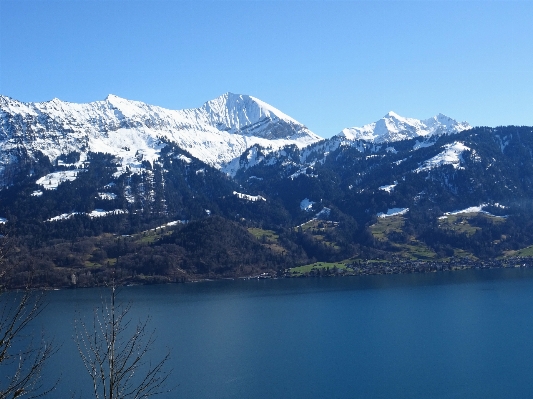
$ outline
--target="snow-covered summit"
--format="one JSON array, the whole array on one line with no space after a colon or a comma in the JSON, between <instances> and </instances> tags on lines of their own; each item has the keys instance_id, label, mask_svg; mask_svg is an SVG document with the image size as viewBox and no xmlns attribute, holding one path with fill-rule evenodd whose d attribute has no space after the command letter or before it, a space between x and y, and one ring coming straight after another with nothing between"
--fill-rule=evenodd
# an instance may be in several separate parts
<instances>
[{"instance_id":1,"label":"snow-covered summit","mask_svg":"<svg viewBox=\"0 0 533 399\"><path fill-rule=\"evenodd\" d=\"M296 134L309 134L309 131L298 122L292 118L266 103L252 96L235 94L228 92L213 100L206 102L201 108L206 114L210 124L220 130L224 130L233 133L239 132L249 136L258 136L268 138L288 138ZM288 131L283 132L283 129L272 129L276 123L281 123L293 127ZM289 137L283 135L289 133ZM266 128L270 124L270 128Z\"/></svg>"},{"instance_id":2,"label":"snow-covered summit","mask_svg":"<svg viewBox=\"0 0 533 399\"><path fill-rule=\"evenodd\" d=\"M254 145L275 149L294 144L301 148L322 139L303 125L268 104L251 96L227 93L196 108L180 110L171 110L137 101L128 100L111 94L104 100L81 104L62 101L58 99L37 103L24 103L5 96L0 96L0 170L13 160L9 153L22 148L31 155L40 151L52 161L62 154L67 154L74 151L84 154L90 151L109 153L121 158L123 170L127 166L133 169L139 166L140 159L152 161L158 158L163 139L173 142L196 157L217 168L222 168L238 157L248 148Z\"/></svg>"},{"instance_id":3,"label":"snow-covered summit","mask_svg":"<svg viewBox=\"0 0 533 399\"><path fill-rule=\"evenodd\" d=\"M371 141L376 143L397 141L419 137L426 137L434 135L451 134L457 133L472 128L467 122L458 122L442 114L423 120L403 117L391 111L382 118L376 122L359 127L344 128L336 137L350 141L359 140Z\"/></svg>"}]
</instances>

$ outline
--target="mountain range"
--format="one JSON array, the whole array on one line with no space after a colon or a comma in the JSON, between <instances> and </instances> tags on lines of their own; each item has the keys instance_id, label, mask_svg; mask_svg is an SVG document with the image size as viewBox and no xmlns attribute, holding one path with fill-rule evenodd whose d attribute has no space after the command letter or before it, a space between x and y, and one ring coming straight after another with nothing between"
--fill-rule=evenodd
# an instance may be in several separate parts
<instances>
[{"instance_id":1,"label":"mountain range","mask_svg":"<svg viewBox=\"0 0 533 399\"><path fill-rule=\"evenodd\" d=\"M12 259L19 265L12 277L20 283L28 268L36 270L34 280L44 285L67 285L71 274L90 285L104 279L112 264L131 278L141 275L175 280L244 276L260 272L279 273L319 262L353 262L382 260L429 261L467 257L471 259L528 254L528 246L533 244L531 199L533 195L533 129L529 127L473 127L440 114L425 120L402 117L390 111L380 120L361 127L350 127L327 139L320 138L301 123L252 96L227 93L194 109L170 110L110 95L105 100L80 105L55 99L44 103L25 103L0 95L0 220L2 228L18 243Z\"/></svg>"},{"instance_id":2,"label":"mountain range","mask_svg":"<svg viewBox=\"0 0 533 399\"><path fill-rule=\"evenodd\" d=\"M16 159L16 153L22 150L31 156L40 151L52 162L61 155L79 152L83 161L89 152L109 153L120 159L122 170L140 168L139 158L153 162L158 159L162 140L172 142L207 164L232 175L236 173L238 166L235 162L249 147L258 146L264 151L272 151L293 144L300 148L323 140L302 124L266 103L252 96L227 93L204 104L199 108L174 111L110 95L105 100L84 104L69 103L56 99L41 103L24 103L0 95L0 151L4 168ZM459 123L441 114L423 121L399 116L390 111L385 117L374 123L358 128L353 127L345 129L334 138L344 142L363 140L379 143L396 141L410 138L455 133L471 127L466 123Z\"/></svg>"},{"instance_id":3,"label":"mountain range","mask_svg":"<svg viewBox=\"0 0 533 399\"><path fill-rule=\"evenodd\" d=\"M41 103L23 103L4 96L0 97L1 126L0 131L0 149L4 166L13 160L12 154L22 148L32 157L38 150L53 162L59 156L78 151L84 160L88 152L100 152L113 154L120 159L122 169L139 167L139 158L153 162L157 159L162 140L173 142L204 162L219 169L223 168L253 144L276 149L292 143L302 148L321 139L304 126L275 108L251 96L227 93L198 108L174 111L110 95L105 100L84 104L68 103L56 99Z\"/></svg>"}]
</instances>

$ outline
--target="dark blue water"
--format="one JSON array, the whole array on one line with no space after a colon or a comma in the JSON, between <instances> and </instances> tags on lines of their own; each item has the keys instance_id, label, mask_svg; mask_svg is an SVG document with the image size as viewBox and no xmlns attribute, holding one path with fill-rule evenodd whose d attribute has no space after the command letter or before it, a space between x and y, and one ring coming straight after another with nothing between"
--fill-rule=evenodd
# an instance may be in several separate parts
<instances>
[{"instance_id":1,"label":"dark blue water","mask_svg":"<svg viewBox=\"0 0 533 399\"><path fill-rule=\"evenodd\" d=\"M176 386L173 392L160 398L431 398L532 398L533 390L533 270L514 269L510 270L485 270L409 275L261 281L226 281L157 286L125 287L119 297L125 302L132 301L131 317L134 321L152 315L150 325L156 329L157 339L153 356L158 359L168 347L172 357L168 365L173 371L170 385ZM88 318L104 292L96 288L52 292L48 297L49 304L41 320L48 334L63 345L47 367L47 378L61 373L61 380L54 397L70 397L72 392L90 397L90 380L79 358L73 339L73 322L77 313Z\"/></svg>"}]
</instances>

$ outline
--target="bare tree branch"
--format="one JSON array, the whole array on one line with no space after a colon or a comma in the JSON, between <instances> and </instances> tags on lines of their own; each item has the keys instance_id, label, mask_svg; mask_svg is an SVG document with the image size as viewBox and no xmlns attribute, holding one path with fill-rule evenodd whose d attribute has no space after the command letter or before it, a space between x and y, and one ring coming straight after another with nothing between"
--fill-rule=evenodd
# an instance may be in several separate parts
<instances>
[{"instance_id":1,"label":"bare tree branch","mask_svg":"<svg viewBox=\"0 0 533 399\"><path fill-rule=\"evenodd\" d=\"M169 358L169 352L159 361L154 366L147 358L155 343L154 331L148 331L150 317L134 326L128 316L131 306L117 303L117 290L113 281L110 294L110 302L102 300L102 305L93 312L92 326L89 327L80 316L75 322L75 338L79 354L92 381L94 398L99 399L121 399L126 398L141 399L170 391L165 388L165 384L170 375L170 371L166 371L164 367Z\"/></svg>"}]
</instances>

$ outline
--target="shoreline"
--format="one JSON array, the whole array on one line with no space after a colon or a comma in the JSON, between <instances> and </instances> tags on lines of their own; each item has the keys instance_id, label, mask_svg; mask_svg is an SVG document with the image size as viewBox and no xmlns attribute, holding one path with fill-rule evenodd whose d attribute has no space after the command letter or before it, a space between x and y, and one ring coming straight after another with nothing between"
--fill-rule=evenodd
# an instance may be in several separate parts
<instances>
[{"instance_id":1,"label":"shoreline","mask_svg":"<svg viewBox=\"0 0 533 399\"><path fill-rule=\"evenodd\" d=\"M299 278L317 278L363 276L407 274L419 273L419 274L478 269L496 269L533 268L533 257L510 257L510 258L487 260L482 261L469 259L453 259L446 261L405 261L401 260L389 261L359 261L347 264L344 268L316 267L305 273L293 273L288 269L281 273L274 271L260 273L247 276L226 276L217 278L213 276L202 278L198 276L187 279L180 278L173 281L171 276L158 275L135 278L117 279L116 287L124 287L142 285L176 284L185 283L198 283L228 280L247 280ZM18 291L27 289L38 291L45 291L92 288L100 288L110 286L108 278L110 274L108 270L103 280L99 284L87 285L80 285L76 284L53 286L3 286L2 291Z\"/></svg>"}]
</instances>

